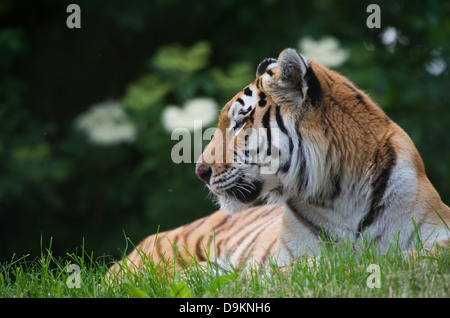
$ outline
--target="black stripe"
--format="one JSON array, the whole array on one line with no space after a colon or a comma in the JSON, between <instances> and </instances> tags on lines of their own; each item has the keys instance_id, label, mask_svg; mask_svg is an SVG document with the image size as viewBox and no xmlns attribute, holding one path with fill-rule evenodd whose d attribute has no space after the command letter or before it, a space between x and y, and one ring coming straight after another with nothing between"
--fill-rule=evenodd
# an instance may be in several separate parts
<instances>
[{"instance_id":1,"label":"black stripe","mask_svg":"<svg viewBox=\"0 0 450 318\"><path fill-rule=\"evenodd\" d=\"M372 196L371 205L369 211L362 219L359 224L357 234L362 233L365 229L376 221L384 211L385 207L382 202L388 183L397 160L395 151L390 141L390 135L384 144L374 155L372 166L376 169L375 174L376 176L372 182ZM385 153L384 159L381 163L381 156L380 152Z\"/></svg>"},{"instance_id":2,"label":"black stripe","mask_svg":"<svg viewBox=\"0 0 450 318\"><path fill-rule=\"evenodd\" d=\"M277 60L273 58L266 58L258 65L256 74L257 76L258 77L265 73L269 65L277 62Z\"/></svg>"},{"instance_id":3,"label":"black stripe","mask_svg":"<svg viewBox=\"0 0 450 318\"><path fill-rule=\"evenodd\" d=\"M244 94L251 97L252 95L252 90L248 87L246 87L244 91Z\"/></svg>"},{"instance_id":4,"label":"black stripe","mask_svg":"<svg viewBox=\"0 0 450 318\"><path fill-rule=\"evenodd\" d=\"M177 243L179 239L179 234L178 234L174 236L171 243L173 244L177 244Z\"/></svg>"},{"instance_id":5,"label":"black stripe","mask_svg":"<svg viewBox=\"0 0 450 318\"><path fill-rule=\"evenodd\" d=\"M251 216L252 212L254 212L260 208L262 208L258 206L257 206L245 211L245 214L239 214L234 216L229 220L231 221L225 229L226 232L233 231L236 233L240 233L241 231L252 223L254 222L254 220ZM217 245L223 245L227 246L229 240L233 238L233 236L227 235L227 237L223 238L221 241L217 242ZM244 222L242 221L249 217L250 221L249 222L243 223ZM241 227L237 228L238 224Z\"/></svg>"},{"instance_id":6,"label":"black stripe","mask_svg":"<svg viewBox=\"0 0 450 318\"><path fill-rule=\"evenodd\" d=\"M330 194L330 199L333 200L338 196L341 194L341 184L340 186L341 180L341 172L339 169L336 173L336 171L331 175L333 175L332 179L333 187Z\"/></svg>"},{"instance_id":7,"label":"black stripe","mask_svg":"<svg viewBox=\"0 0 450 318\"><path fill-rule=\"evenodd\" d=\"M277 221L277 219L273 219L264 224L264 225L255 235L251 242L248 243L246 248L247 252L248 253L246 253L241 254L239 265L241 263L243 264L237 268L241 268L246 259L250 257L253 252L255 248L255 246L259 241L260 235L263 234L264 230L273 223Z\"/></svg>"},{"instance_id":8,"label":"black stripe","mask_svg":"<svg viewBox=\"0 0 450 318\"><path fill-rule=\"evenodd\" d=\"M288 132L286 128L282 117L280 113L280 106L276 106L276 118L277 124L282 132L289 138L289 146L290 154L294 153L293 152L293 142L291 137Z\"/></svg>"},{"instance_id":9,"label":"black stripe","mask_svg":"<svg viewBox=\"0 0 450 318\"><path fill-rule=\"evenodd\" d=\"M229 216L225 216L221 222L215 226L213 226L213 232L216 237L220 232L224 230L224 226L230 219L230 217Z\"/></svg>"},{"instance_id":10,"label":"black stripe","mask_svg":"<svg viewBox=\"0 0 450 318\"><path fill-rule=\"evenodd\" d=\"M305 67L305 69L308 69L309 67L305 62L303 58L300 56L299 57L302 63Z\"/></svg>"},{"instance_id":11,"label":"black stripe","mask_svg":"<svg viewBox=\"0 0 450 318\"><path fill-rule=\"evenodd\" d=\"M289 146L290 156L294 155L293 154L293 151L294 145L292 140L290 136L289 137Z\"/></svg>"},{"instance_id":12,"label":"black stripe","mask_svg":"<svg viewBox=\"0 0 450 318\"><path fill-rule=\"evenodd\" d=\"M239 223L240 227L238 229L234 226L230 226L231 232L236 234L230 235L224 240L223 245L227 246L229 240L232 239L237 238L239 234L242 234L236 241L233 245L235 247L240 245L245 238L248 237L248 231L255 222L255 217L248 214L251 212L259 212L262 208L260 205L246 211L244 215L244 213L234 216L235 222ZM257 213L260 214L256 216L258 220L264 218L268 215L274 210L278 208L277 206L266 206L266 211L262 213ZM248 222L242 224L242 222L248 218Z\"/></svg>"},{"instance_id":13,"label":"black stripe","mask_svg":"<svg viewBox=\"0 0 450 318\"><path fill-rule=\"evenodd\" d=\"M244 141L245 139L244 156L244 162L245 164L249 164L249 137L251 137L247 134L246 133Z\"/></svg>"},{"instance_id":14,"label":"black stripe","mask_svg":"<svg viewBox=\"0 0 450 318\"><path fill-rule=\"evenodd\" d=\"M244 103L242 99L240 98L239 98L235 101L239 102L243 107L244 105Z\"/></svg>"},{"instance_id":15,"label":"black stripe","mask_svg":"<svg viewBox=\"0 0 450 318\"><path fill-rule=\"evenodd\" d=\"M287 172L289 170L292 158L293 152L293 147L294 147L292 139L288 132L286 128L282 117L280 113L280 106L276 106L276 112L275 110L277 124L282 132L287 136L288 136L289 142L289 159L287 163L283 164L283 166L279 169L283 172Z\"/></svg>"},{"instance_id":16,"label":"black stripe","mask_svg":"<svg viewBox=\"0 0 450 318\"><path fill-rule=\"evenodd\" d=\"M300 159L299 157L300 162L299 175L298 173L299 183L299 191L301 192L307 187L308 183L308 179L306 175L306 160L302 144L303 144L302 135L300 131L296 127L296 134L298 138L298 148L297 152L299 153ZM295 126L298 127L298 125Z\"/></svg>"},{"instance_id":17,"label":"black stripe","mask_svg":"<svg viewBox=\"0 0 450 318\"><path fill-rule=\"evenodd\" d=\"M266 99L266 95L262 92L259 93L260 101L259 99L258 104L260 107L264 107L267 103Z\"/></svg>"},{"instance_id":18,"label":"black stripe","mask_svg":"<svg viewBox=\"0 0 450 318\"><path fill-rule=\"evenodd\" d=\"M335 82L333 78L328 74L328 69L327 69L319 64L316 64L326 76L330 82L334 83Z\"/></svg>"},{"instance_id":19,"label":"black stripe","mask_svg":"<svg viewBox=\"0 0 450 318\"><path fill-rule=\"evenodd\" d=\"M308 67L308 68L305 75L305 81L307 82L308 88L307 92L307 96L310 100L310 104L313 106L320 106L323 100L323 92L320 83L311 67Z\"/></svg>"},{"instance_id":20,"label":"black stripe","mask_svg":"<svg viewBox=\"0 0 450 318\"><path fill-rule=\"evenodd\" d=\"M254 115L256 108L255 106L252 111L250 113L248 117L248 118L250 121L252 125L254 122Z\"/></svg>"},{"instance_id":21,"label":"black stripe","mask_svg":"<svg viewBox=\"0 0 450 318\"><path fill-rule=\"evenodd\" d=\"M367 105L365 101L364 102L364 98L360 91L354 86L348 83L344 83L344 85L350 89L354 93L356 98L358 101L358 103L360 103L364 104L367 109Z\"/></svg>"},{"instance_id":22,"label":"black stripe","mask_svg":"<svg viewBox=\"0 0 450 318\"><path fill-rule=\"evenodd\" d=\"M284 124L284 122L281 116L280 111L280 106L277 105L275 109L276 117L277 124L282 132L288 136L289 136L288 132Z\"/></svg>"},{"instance_id":23,"label":"black stripe","mask_svg":"<svg viewBox=\"0 0 450 318\"><path fill-rule=\"evenodd\" d=\"M299 210L297 209L295 205L292 201L292 199L290 199L286 201L287 205L299 222L306 226L315 236L323 238L325 241L330 242L337 242L338 240L333 238L332 236L327 233L323 227L318 225L311 220L307 217Z\"/></svg>"},{"instance_id":24,"label":"black stripe","mask_svg":"<svg viewBox=\"0 0 450 318\"><path fill-rule=\"evenodd\" d=\"M249 113L252 108L250 107L249 107L246 109L242 108L238 113L239 114L241 114L245 116L248 112Z\"/></svg>"},{"instance_id":25,"label":"black stripe","mask_svg":"<svg viewBox=\"0 0 450 318\"><path fill-rule=\"evenodd\" d=\"M208 217L204 217L204 218L194 221L182 227L186 228L185 229L183 234L185 235L182 238L182 242L184 242L186 246L188 245L188 241L189 237L193 232L199 228L209 219Z\"/></svg>"},{"instance_id":26,"label":"black stripe","mask_svg":"<svg viewBox=\"0 0 450 318\"><path fill-rule=\"evenodd\" d=\"M360 99L361 97L361 96L357 89L354 86L344 82L343 85L344 85L354 92L356 95L360 95Z\"/></svg>"},{"instance_id":27,"label":"black stripe","mask_svg":"<svg viewBox=\"0 0 450 318\"><path fill-rule=\"evenodd\" d=\"M236 215L232 217L233 220L227 229L227 231L229 230L233 232L234 233L241 233L253 223L254 223L254 218L251 214L260 210L262 206L256 206L252 208L245 211L245 215L244 213ZM225 246L227 244L229 240L236 237L235 235L229 235L224 241ZM263 215L259 215L258 218L264 217L264 216L272 211L272 209L268 209ZM248 221L244 223L243 224L244 221Z\"/></svg>"},{"instance_id":28,"label":"black stripe","mask_svg":"<svg viewBox=\"0 0 450 318\"><path fill-rule=\"evenodd\" d=\"M356 103L354 107L355 107L360 104L363 105L366 110L368 110L368 106L364 99L363 95L361 93L357 88L352 85L348 83L344 83L344 85L348 88L354 93L356 98L358 102L359 103Z\"/></svg>"},{"instance_id":29,"label":"black stripe","mask_svg":"<svg viewBox=\"0 0 450 318\"><path fill-rule=\"evenodd\" d=\"M271 136L270 121L270 117L271 107L269 107L264 115L262 119L262 124L265 129L266 129L267 135L267 147L268 145L267 151L267 155L270 156L271 154L271 142L272 144Z\"/></svg>"},{"instance_id":30,"label":"black stripe","mask_svg":"<svg viewBox=\"0 0 450 318\"><path fill-rule=\"evenodd\" d=\"M206 247L202 244L203 240L203 236L201 236L198 240L196 244L195 250L195 254L198 258L198 261L202 262L207 260L206 259L205 256L201 253L206 251L205 250Z\"/></svg>"},{"instance_id":31,"label":"black stripe","mask_svg":"<svg viewBox=\"0 0 450 318\"><path fill-rule=\"evenodd\" d=\"M268 256L270 256L271 249L275 244L279 238L278 237L276 238L269 244L269 248L266 251L266 252L263 257L261 261L262 265L263 264L265 263ZM292 253L288 250L289 254L293 257Z\"/></svg>"}]
</instances>

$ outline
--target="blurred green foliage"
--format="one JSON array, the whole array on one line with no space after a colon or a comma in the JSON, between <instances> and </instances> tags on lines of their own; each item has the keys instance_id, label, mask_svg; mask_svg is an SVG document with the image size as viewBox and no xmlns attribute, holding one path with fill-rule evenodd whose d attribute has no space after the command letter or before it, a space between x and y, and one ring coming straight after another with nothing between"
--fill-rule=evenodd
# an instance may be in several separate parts
<instances>
[{"instance_id":1,"label":"blurred green foliage","mask_svg":"<svg viewBox=\"0 0 450 318\"><path fill-rule=\"evenodd\" d=\"M381 1L382 30L366 28L366 8L372 1L343 1L322 0L302 2L296 0L234 1L183 1L179 0L149 1L75 1L81 8L81 29L67 29L66 24L68 1L55 0L39 1L0 0L0 197L1 237L0 261L9 260L12 254L39 254L41 235L45 243L53 236L53 251L62 255L75 249L85 236L86 248L118 256L125 245L123 231L135 242L152 233L180 225L213 212L215 208L204 185L194 175L194 163L173 164L169 152L176 142L163 127L161 116L167 105L182 105L196 97L211 97L221 106L243 87L253 80L256 66L265 57L276 57L284 47L297 47L300 38L320 39L325 36L335 36L351 57L337 69L370 95L397 122L411 135L424 159L428 175L446 202L450 202L450 139L446 137L450 121L449 100L450 2L441 0L421 1ZM123 105L123 110L136 129L134 141L103 145L92 143L76 127L76 120L93 105L108 100L115 100ZM389 27L395 28L400 35L394 43L383 45L381 35ZM433 75L427 68L438 61L444 70Z\"/></svg>"}]
</instances>

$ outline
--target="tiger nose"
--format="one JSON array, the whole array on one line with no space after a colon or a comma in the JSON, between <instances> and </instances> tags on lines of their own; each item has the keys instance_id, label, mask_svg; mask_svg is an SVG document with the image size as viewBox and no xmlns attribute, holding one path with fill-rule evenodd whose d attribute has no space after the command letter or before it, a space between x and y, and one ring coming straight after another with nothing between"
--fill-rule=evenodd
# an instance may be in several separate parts
<instances>
[{"instance_id":1,"label":"tiger nose","mask_svg":"<svg viewBox=\"0 0 450 318\"><path fill-rule=\"evenodd\" d=\"M202 163L197 163L196 168L196 175L203 181L207 184L209 185L212 173L212 168L209 166Z\"/></svg>"}]
</instances>

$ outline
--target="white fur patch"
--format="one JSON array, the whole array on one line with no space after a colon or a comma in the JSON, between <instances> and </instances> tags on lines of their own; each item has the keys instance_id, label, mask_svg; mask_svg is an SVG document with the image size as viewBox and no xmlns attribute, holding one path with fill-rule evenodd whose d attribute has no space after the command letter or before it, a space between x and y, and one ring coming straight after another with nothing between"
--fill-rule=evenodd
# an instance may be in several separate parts
<instances>
[{"instance_id":1,"label":"white fur patch","mask_svg":"<svg viewBox=\"0 0 450 318\"><path fill-rule=\"evenodd\" d=\"M266 71L267 72L269 70L274 68L278 66L278 61L275 61L271 63L267 66Z\"/></svg>"},{"instance_id":2,"label":"white fur patch","mask_svg":"<svg viewBox=\"0 0 450 318\"><path fill-rule=\"evenodd\" d=\"M303 56L300 53L299 56L303 63L301 63L301 69L303 76L306 74L307 69L309 66L308 60Z\"/></svg>"},{"instance_id":3,"label":"white fur patch","mask_svg":"<svg viewBox=\"0 0 450 318\"><path fill-rule=\"evenodd\" d=\"M243 94L235 101L233 103L230 107L228 112L228 116L231 121L231 128L235 128L236 124L238 124L244 120L253 110L256 106L258 99L257 93L255 88L248 87L253 94L250 96Z\"/></svg>"}]
</instances>

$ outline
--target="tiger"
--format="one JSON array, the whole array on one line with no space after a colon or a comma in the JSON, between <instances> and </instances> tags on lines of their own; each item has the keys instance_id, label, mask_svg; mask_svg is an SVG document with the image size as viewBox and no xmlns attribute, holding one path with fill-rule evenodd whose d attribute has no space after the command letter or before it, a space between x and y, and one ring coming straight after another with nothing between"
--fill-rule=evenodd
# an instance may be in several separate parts
<instances>
[{"instance_id":1,"label":"tiger","mask_svg":"<svg viewBox=\"0 0 450 318\"><path fill-rule=\"evenodd\" d=\"M177 267L193 258L200 264L215 261L231 264L238 271L250 259L256 264L266 264L271 257L276 257L276 264L282 267L308 253L312 255L319 253L324 242L370 242L369 246L378 246L383 253L395 239L402 250L411 249L418 236L423 242L423 246L430 249L437 244L447 247L449 238L450 211L428 179L421 156L406 132L390 119L380 107L344 76L299 54L295 49L286 48L276 58L266 58L257 67L255 81L241 90L221 111L215 133L196 163L195 172L215 196L220 206L220 210L186 225L147 237L123 260L112 267L110 272L117 272L121 266L135 270L144 267L143 257L155 263L167 263L172 259Z\"/></svg>"}]
</instances>

